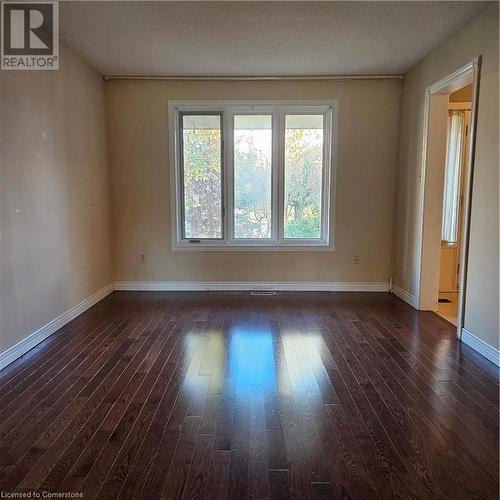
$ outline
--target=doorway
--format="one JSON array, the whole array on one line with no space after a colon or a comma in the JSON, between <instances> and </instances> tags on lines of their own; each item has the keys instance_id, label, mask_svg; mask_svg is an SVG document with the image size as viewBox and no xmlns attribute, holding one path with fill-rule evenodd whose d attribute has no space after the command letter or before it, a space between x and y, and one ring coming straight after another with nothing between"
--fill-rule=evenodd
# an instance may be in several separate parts
<instances>
[{"instance_id":1,"label":"doorway","mask_svg":"<svg viewBox=\"0 0 500 500\"><path fill-rule=\"evenodd\" d=\"M464 318L468 248L470 227L470 208L472 187L476 113L479 84L480 58L475 60L427 88L425 101L420 203L420 217L418 257L419 261L417 287L418 309L434 311L456 326L458 339L460 339Z\"/></svg>"},{"instance_id":2,"label":"doorway","mask_svg":"<svg viewBox=\"0 0 500 500\"><path fill-rule=\"evenodd\" d=\"M472 99L472 83L449 95L446 152L444 179L440 262L439 277L438 314L454 325L457 325L458 304L460 284L459 280L460 272L461 240L460 236L463 229L463 212L464 186L468 146L468 140Z\"/></svg>"}]
</instances>

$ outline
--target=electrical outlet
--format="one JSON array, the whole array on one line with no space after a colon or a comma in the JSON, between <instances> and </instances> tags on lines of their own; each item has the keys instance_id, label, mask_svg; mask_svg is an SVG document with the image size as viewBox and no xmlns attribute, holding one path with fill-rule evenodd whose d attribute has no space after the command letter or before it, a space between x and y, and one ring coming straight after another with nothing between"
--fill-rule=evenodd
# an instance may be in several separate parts
<instances>
[{"instance_id":1,"label":"electrical outlet","mask_svg":"<svg viewBox=\"0 0 500 500\"><path fill-rule=\"evenodd\" d=\"M360 262L360 260L359 255L353 255L353 264L359 264Z\"/></svg>"},{"instance_id":2,"label":"electrical outlet","mask_svg":"<svg viewBox=\"0 0 500 500\"><path fill-rule=\"evenodd\" d=\"M145 254L140 254L140 259L139 259L141 264L145 264L146 262L146 258Z\"/></svg>"}]
</instances>

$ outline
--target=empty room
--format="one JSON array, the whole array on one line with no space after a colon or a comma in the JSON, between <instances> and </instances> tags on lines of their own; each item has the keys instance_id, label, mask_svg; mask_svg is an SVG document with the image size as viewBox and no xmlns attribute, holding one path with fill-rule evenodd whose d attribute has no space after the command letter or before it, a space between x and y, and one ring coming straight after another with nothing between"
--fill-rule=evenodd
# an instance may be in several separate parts
<instances>
[{"instance_id":1,"label":"empty room","mask_svg":"<svg viewBox=\"0 0 500 500\"><path fill-rule=\"evenodd\" d=\"M36 1L1 1L0 140L0 499L68 498L90 500L391 499L492 500L499 499L499 224L499 2L493 1Z\"/></svg>"}]
</instances>

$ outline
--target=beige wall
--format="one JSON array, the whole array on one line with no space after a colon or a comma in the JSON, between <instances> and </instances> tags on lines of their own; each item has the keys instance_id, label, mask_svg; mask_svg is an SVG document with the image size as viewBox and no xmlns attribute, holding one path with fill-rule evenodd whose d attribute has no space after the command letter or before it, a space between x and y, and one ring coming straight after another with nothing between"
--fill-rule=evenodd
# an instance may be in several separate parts
<instances>
[{"instance_id":1,"label":"beige wall","mask_svg":"<svg viewBox=\"0 0 500 500\"><path fill-rule=\"evenodd\" d=\"M109 190L104 119L104 95L102 78L79 58L61 46L60 71L4 71L0 73L1 136L0 159L1 236L0 241L0 353L12 346L109 283L110 278Z\"/></svg>"},{"instance_id":2,"label":"beige wall","mask_svg":"<svg viewBox=\"0 0 500 500\"><path fill-rule=\"evenodd\" d=\"M466 86L461 88L454 92L449 95L449 101L452 102L471 102L472 100L472 84L470 84Z\"/></svg>"},{"instance_id":3,"label":"beige wall","mask_svg":"<svg viewBox=\"0 0 500 500\"><path fill-rule=\"evenodd\" d=\"M404 78L399 153L395 269L395 284L410 294L415 295L417 273L416 262L417 220L424 98L425 88L446 76L479 55L483 56L480 91L473 197L472 202L472 223L465 317L465 328L495 348L499 347L499 152L499 108L498 91L499 85L498 62L499 57L498 18L498 3L489 8L411 70Z\"/></svg>"},{"instance_id":4,"label":"beige wall","mask_svg":"<svg viewBox=\"0 0 500 500\"><path fill-rule=\"evenodd\" d=\"M397 141L401 82L397 80L361 81L199 82L195 81L110 81L105 83L109 145L112 173L112 215L114 280L121 281L317 281L385 282L390 278ZM339 99L339 142L337 168L335 236L336 248L334 252L302 252L290 251L244 252L239 251L211 252L196 251L172 252L170 239L169 166L167 104L170 99L314 99ZM360 264L353 264L353 254L360 255ZM146 264L140 264L140 254L145 254Z\"/></svg>"},{"instance_id":5,"label":"beige wall","mask_svg":"<svg viewBox=\"0 0 500 500\"><path fill-rule=\"evenodd\" d=\"M452 247L442 246L440 253L439 278L439 292L456 292L457 290L456 286L457 274L458 253L456 247Z\"/></svg>"}]
</instances>

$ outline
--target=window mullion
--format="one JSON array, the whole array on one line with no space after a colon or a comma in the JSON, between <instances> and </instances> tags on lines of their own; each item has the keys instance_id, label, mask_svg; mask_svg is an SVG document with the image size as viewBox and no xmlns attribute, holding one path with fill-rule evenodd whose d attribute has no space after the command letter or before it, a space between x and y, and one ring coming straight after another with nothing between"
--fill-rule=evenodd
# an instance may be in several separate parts
<instances>
[{"instance_id":1,"label":"window mullion","mask_svg":"<svg viewBox=\"0 0 500 500\"><path fill-rule=\"evenodd\" d=\"M271 207L271 238L275 244L277 244L279 231L278 228L278 214L279 210L278 189L278 156L279 146L278 148L279 140L279 112L272 112L272 171L271 180L272 184L271 189L272 196Z\"/></svg>"},{"instance_id":2,"label":"window mullion","mask_svg":"<svg viewBox=\"0 0 500 500\"><path fill-rule=\"evenodd\" d=\"M233 241L234 237L234 152L234 135L233 131L234 121L234 115L231 111L225 110L224 113L224 119L225 123L224 128L224 148L225 170L225 191L224 204L225 212L224 222L225 234L224 241L227 243Z\"/></svg>"},{"instance_id":3,"label":"window mullion","mask_svg":"<svg viewBox=\"0 0 500 500\"><path fill-rule=\"evenodd\" d=\"M171 146L173 146L175 152L173 157L174 159L174 172L170 173L173 175L174 183L175 207L171 206L171 209L174 210L175 218L175 241L178 242L182 241L183 226L182 193L183 186L182 185L182 144L181 146L182 136L180 126L180 114L177 108L174 108L172 115L172 139ZM172 233L172 237L174 237L174 233Z\"/></svg>"},{"instance_id":4,"label":"window mullion","mask_svg":"<svg viewBox=\"0 0 500 500\"><path fill-rule=\"evenodd\" d=\"M329 185L330 181L329 174L329 169L327 168L328 160L327 156L330 149L329 141L330 139L330 119L331 113L329 109L323 116L323 143L322 166L322 184L321 197L322 195L321 204L321 239L326 242L328 238L329 226L328 228L329 220L328 214L329 208L328 198L329 196Z\"/></svg>"},{"instance_id":5,"label":"window mullion","mask_svg":"<svg viewBox=\"0 0 500 500\"><path fill-rule=\"evenodd\" d=\"M284 156L285 146L285 115L284 111L279 111L277 114L277 136L276 167L277 173L276 177L277 181L276 185L277 199L277 212L276 216L277 226L277 240L278 244L282 244L284 240L284 166L285 160Z\"/></svg>"},{"instance_id":6,"label":"window mullion","mask_svg":"<svg viewBox=\"0 0 500 500\"><path fill-rule=\"evenodd\" d=\"M330 244L332 219L331 215L332 205L332 178L333 174L332 169L333 133L332 135L333 123L333 111L331 106L328 107L330 108L326 111L324 121L324 136L323 169L323 188L322 192L323 196L322 201L322 212L323 216L322 227L322 238L325 244Z\"/></svg>"}]
</instances>

